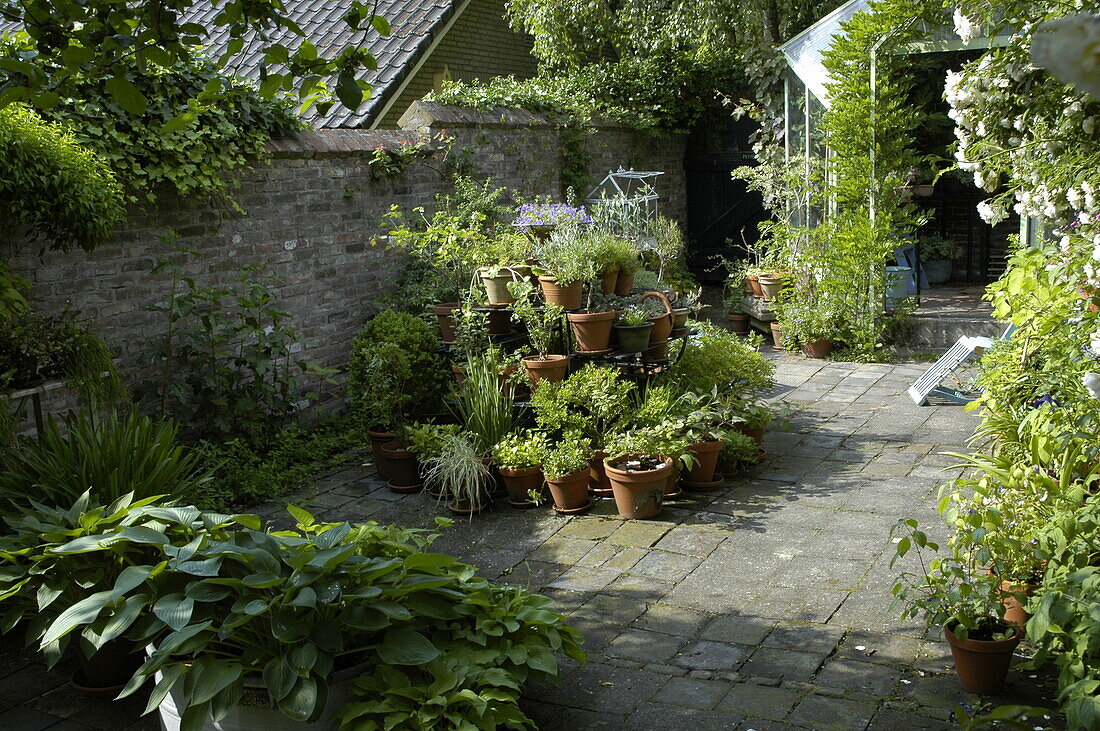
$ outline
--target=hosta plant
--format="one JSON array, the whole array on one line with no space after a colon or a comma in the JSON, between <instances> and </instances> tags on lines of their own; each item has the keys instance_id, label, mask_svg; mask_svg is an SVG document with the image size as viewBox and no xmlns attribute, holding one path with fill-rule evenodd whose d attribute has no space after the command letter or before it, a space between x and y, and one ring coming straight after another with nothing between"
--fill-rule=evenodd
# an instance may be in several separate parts
<instances>
[{"instance_id":1,"label":"hosta plant","mask_svg":"<svg viewBox=\"0 0 1100 731\"><path fill-rule=\"evenodd\" d=\"M149 658L121 694L133 693L149 677L160 674L146 711L158 707L171 691L185 731L225 717L243 696L246 680L263 690L271 708L296 721L315 721L323 715L338 670L361 668L363 672L418 672L457 647L483 651L499 669L496 682L504 688L530 680L554 680L558 671L554 650L582 660L578 634L549 608L549 601L518 590L496 587L450 556L426 551L435 534L373 524L317 523L307 511L290 507L298 524L291 530L263 532L250 527L197 540L173 553L161 570L121 592L124 601L142 604L141 620L132 627L131 636L149 644ZM356 692L368 706L348 706L345 718L381 718L383 727L394 728L410 719L401 711L370 704L386 699L367 679ZM67 630L117 620L90 612L70 617ZM466 726L481 727L473 710ZM494 701L514 704L514 698Z\"/></svg>"},{"instance_id":2,"label":"hosta plant","mask_svg":"<svg viewBox=\"0 0 1100 731\"><path fill-rule=\"evenodd\" d=\"M155 573L163 573L164 563L177 547L188 544L200 536L218 535L233 522L259 526L256 516L227 517L201 514L196 508L165 506L160 495L137 500L129 493L107 504L98 501L89 489L68 507L55 507L34 503L20 512L6 518L8 534L0 538L0 608L3 632L23 621L29 642L39 643L50 666L60 658L78 622L83 625L79 638L86 657L106 642L121 637L148 607L148 597L131 592ZM82 623L81 619L102 617L102 621Z\"/></svg>"}]
</instances>

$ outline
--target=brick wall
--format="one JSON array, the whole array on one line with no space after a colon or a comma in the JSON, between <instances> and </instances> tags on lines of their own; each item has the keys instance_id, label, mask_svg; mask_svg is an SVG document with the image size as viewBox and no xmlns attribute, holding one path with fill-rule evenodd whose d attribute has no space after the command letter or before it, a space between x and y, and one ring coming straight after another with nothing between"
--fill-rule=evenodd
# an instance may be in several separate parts
<instances>
[{"instance_id":1,"label":"brick wall","mask_svg":"<svg viewBox=\"0 0 1100 731\"><path fill-rule=\"evenodd\" d=\"M382 129L398 128L400 118L412 104L434 89L436 76L446 73L448 79L458 81L486 80L499 76L514 76L522 79L534 76L537 70L537 60L531 55L532 43L530 37L512 30L505 19L505 0L472 0L454 24L413 77L378 125Z\"/></svg>"},{"instance_id":2,"label":"brick wall","mask_svg":"<svg viewBox=\"0 0 1100 731\"><path fill-rule=\"evenodd\" d=\"M242 265L264 264L284 282L275 289L281 307L293 316L292 325L316 345L305 350L305 358L336 369L345 365L351 342L363 322L377 311L377 298L390 292L401 262L369 242L379 231L378 218L394 204L405 207L428 205L443 188L443 178L429 166L415 165L393 180L371 181L366 162L377 145L396 145L416 138L419 131L449 131L476 173L529 195L557 194L560 153L557 127L538 116L513 111L484 115L452 108L418 103L409 112L406 131L328 130L309 132L271 144L271 158L243 176L237 199L247 215L225 216L208 206L166 198L156 210L134 211L124 227L95 252L53 253L0 232L0 257L34 282L30 299L39 312L58 312L69 302L88 317L117 352L130 381L142 377L137 357L151 339L164 336L164 319L147 309L167 297L168 276L150 273L158 257L168 250L157 238L172 229L181 236L178 244L203 254L187 271L203 285L231 282ZM609 127L588 138L594 154L593 177L600 177L619 163L673 171L661 178L660 191L668 200L665 212L683 218L683 139L671 137L656 141Z\"/></svg>"}]
</instances>

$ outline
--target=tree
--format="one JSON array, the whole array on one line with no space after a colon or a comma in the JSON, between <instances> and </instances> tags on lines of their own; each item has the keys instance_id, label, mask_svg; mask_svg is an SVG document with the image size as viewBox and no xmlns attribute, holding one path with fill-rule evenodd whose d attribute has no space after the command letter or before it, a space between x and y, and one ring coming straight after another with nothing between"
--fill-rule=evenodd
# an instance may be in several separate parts
<instances>
[{"instance_id":1,"label":"tree","mask_svg":"<svg viewBox=\"0 0 1100 731\"><path fill-rule=\"evenodd\" d=\"M314 103L323 114L332 104L325 79L335 78L334 95L348 108L358 108L369 85L355 77L359 70L376 68L374 57L363 47L371 30L386 36L391 31L387 21L375 13L378 5L352 0L343 18L349 27L361 32L356 41L329 54L322 53L310 42L279 0L197 0L137 0L131 3L114 0L0 0L0 17L21 24L33 48L28 57L0 59L0 70L5 74L0 89L0 108L21 100L44 110L56 105L66 92L65 81L75 75L104 78L109 95L126 111L140 116L148 101L127 72L135 63L139 69L168 68L192 60L198 47L207 42L210 27L227 27L231 39L225 54L217 60L219 67L243 50L249 33L255 33L264 41L272 30L284 29L303 39L297 45L271 42L264 47L259 90L265 95L294 91L304 103ZM199 104L214 101L225 91L223 82L214 79L196 100ZM216 7L206 25L182 20L208 5Z\"/></svg>"}]
</instances>

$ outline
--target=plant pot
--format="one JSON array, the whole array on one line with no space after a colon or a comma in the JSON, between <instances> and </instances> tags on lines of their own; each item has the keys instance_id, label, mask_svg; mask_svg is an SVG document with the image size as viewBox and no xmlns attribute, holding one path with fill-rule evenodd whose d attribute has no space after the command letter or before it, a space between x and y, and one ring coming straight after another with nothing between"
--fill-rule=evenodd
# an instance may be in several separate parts
<instances>
[{"instance_id":1,"label":"plant pot","mask_svg":"<svg viewBox=\"0 0 1100 731\"><path fill-rule=\"evenodd\" d=\"M498 304L509 305L515 301L507 286L510 282L520 281L524 278L520 272L507 267L498 269L495 275L491 274L492 268L485 267L478 269L478 275L486 291L488 304Z\"/></svg>"},{"instance_id":2,"label":"plant pot","mask_svg":"<svg viewBox=\"0 0 1100 731\"><path fill-rule=\"evenodd\" d=\"M911 186L912 195L919 197L930 197L934 191L934 184L919 184Z\"/></svg>"},{"instance_id":3,"label":"plant pot","mask_svg":"<svg viewBox=\"0 0 1100 731\"><path fill-rule=\"evenodd\" d=\"M945 259L934 259L926 262L922 262L922 267L927 280L930 285L940 285L949 282L952 274L952 261Z\"/></svg>"},{"instance_id":4,"label":"plant pot","mask_svg":"<svg viewBox=\"0 0 1100 731\"><path fill-rule=\"evenodd\" d=\"M557 479L547 479L546 482L549 487L553 500L553 509L559 513L570 514L587 510L591 503L588 497L589 471L584 469Z\"/></svg>"},{"instance_id":5,"label":"plant pot","mask_svg":"<svg viewBox=\"0 0 1100 731\"><path fill-rule=\"evenodd\" d=\"M740 336L745 336L749 334L749 316L742 314L726 314L730 331Z\"/></svg>"},{"instance_id":6,"label":"plant pot","mask_svg":"<svg viewBox=\"0 0 1100 731\"><path fill-rule=\"evenodd\" d=\"M582 282L574 282L567 286L559 286L556 277L543 275L538 277L545 301L549 304L556 304L567 310L576 310L582 306Z\"/></svg>"},{"instance_id":7,"label":"plant pot","mask_svg":"<svg viewBox=\"0 0 1100 731\"><path fill-rule=\"evenodd\" d=\"M696 464L684 473L684 481L701 482L709 482L714 480L719 457L725 441L719 438L713 441L704 441L695 443L688 447L688 451L696 457Z\"/></svg>"},{"instance_id":8,"label":"plant pot","mask_svg":"<svg viewBox=\"0 0 1100 731\"><path fill-rule=\"evenodd\" d=\"M777 299L786 284L786 279L783 273L776 272L766 275L760 275L758 278L758 283L761 290L762 296L765 301L772 301Z\"/></svg>"},{"instance_id":9,"label":"plant pot","mask_svg":"<svg viewBox=\"0 0 1100 731\"><path fill-rule=\"evenodd\" d=\"M570 323L577 345L577 351L582 352L591 352L604 351L609 348L612 326L617 316L617 312L613 311L592 313L586 312L568 314L567 318Z\"/></svg>"},{"instance_id":10,"label":"plant pot","mask_svg":"<svg viewBox=\"0 0 1100 731\"><path fill-rule=\"evenodd\" d=\"M600 273L600 277L602 294L606 295L610 295L615 292L618 281L620 269L618 266L610 269L606 269Z\"/></svg>"},{"instance_id":11,"label":"plant pot","mask_svg":"<svg viewBox=\"0 0 1100 731\"><path fill-rule=\"evenodd\" d=\"M824 359L832 352L834 344L832 340L817 340L804 344L802 350L803 354L812 359Z\"/></svg>"},{"instance_id":12,"label":"plant pot","mask_svg":"<svg viewBox=\"0 0 1100 731\"><path fill-rule=\"evenodd\" d=\"M1034 583L1015 583L1008 581L1002 581L1000 587L1002 594L1002 603L1005 609L1004 616L1004 621L1022 629L1032 615L1026 610L1025 605L1027 598L1031 597L1040 586Z\"/></svg>"},{"instance_id":13,"label":"plant pot","mask_svg":"<svg viewBox=\"0 0 1100 731\"><path fill-rule=\"evenodd\" d=\"M604 467L612 487L619 516L625 519L647 519L655 516L661 511L669 471L672 466L672 461L666 457L658 468L633 471L614 466L610 462L613 458L604 458ZM613 459L620 464L625 457Z\"/></svg>"},{"instance_id":14,"label":"plant pot","mask_svg":"<svg viewBox=\"0 0 1100 731\"><path fill-rule=\"evenodd\" d=\"M486 489L485 494L479 501L477 505L473 505L468 499L452 499L447 505L448 510L457 515L464 516L469 516L480 513L487 509L493 503Z\"/></svg>"},{"instance_id":15,"label":"plant pot","mask_svg":"<svg viewBox=\"0 0 1100 731\"><path fill-rule=\"evenodd\" d=\"M773 341L773 347L777 350L782 350L784 349L782 337L781 325L776 321L769 323Z\"/></svg>"},{"instance_id":16,"label":"plant pot","mask_svg":"<svg viewBox=\"0 0 1100 731\"><path fill-rule=\"evenodd\" d=\"M564 380L569 366L569 357L564 355L548 355L545 360L537 356L523 357L523 363L532 384L532 389L536 389L541 381L555 382Z\"/></svg>"},{"instance_id":17,"label":"plant pot","mask_svg":"<svg viewBox=\"0 0 1100 731\"><path fill-rule=\"evenodd\" d=\"M749 428L743 423L739 423L734 428L738 431L751 437L756 442L758 446L762 444L765 429L762 427Z\"/></svg>"},{"instance_id":18,"label":"plant pot","mask_svg":"<svg viewBox=\"0 0 1100 731\"><path fill-rule=\"evenodd\" d=\"M631 326L615 324L613 328L617 338L619 350L626 353L641 353L648 348L650 341L650 332L653 327L653 323L648 323L643 325Z\"/></svg>"},{"instance_id":19,"label":"plant pot","mask_svg":"<svg viewBox=\"0 0 1100 731\"><path fill-rule=\"evenodd\" d=\"M912 269L907 266L892 266L885 266L885 280L886 286L884 296L885 307L888 312L894 310L898 304L909 296L909 280Z\"/></svg>"},{"instance_id":20,"label":"plant pot","mask_svg":"<svg viewBox=\"0 0 1100 731\"><path fill-rule=\"evenodd\" d=\"M461 303L453 302L434 305L433 311L437 318L439 327L441 332L442 341L446 344L453 344L456 340L456 335L454 327L454 320L453 311L462 309Z\"/></svg>"},{"instance_id":21,"label":"plant pot","mask_svg":"<svg viewBox=\"0 0 1100 731\"><path fill-rule=\"evenodd\" d=\"M711 492L720 489L724 483L724 476L720 474L716 473L714 479L703 481L697 481L686 479L681 480L685 490L692 492Z\"/></svg>"},{"instance_id":22,"label":"plant pot","mask_svg":"<svg viewBox=\"0 0 1100 731\"><path fill-rule=\"evenodd\" d=\"M664 496L665 500L678 497L684 493L683 489L679 485L680 470L674 461L667 478L664 489Z\"/></svg>"},{"instance_id":23,"label":"plant pot","mask_svg":"<svg viewBox=\"0 0 1100 731\"><path fill-rule=\"evenodd\" d=\"M423 481L420 476L420 466L415 453L406 449L403 443L395 440L385 443L382 447L382 452L389 474L387 485L393 492L403 494L419 492L423 486Z\"/></svg>"},{"instance_id":24,"label":"plant pot","mask_svg":"<svg viewBox=\"0 0 1100 731\"><path fill-rule=\"evenodd\" d=\"M511 310L504 305L488 307L477 308L487 313L487 334L492 335L501 336L510 334L512 330Z\"/></svg>"},{"instance_id":25,"label":"plant pot","mask_svg":"<svg viewBox=\"0 0 1100 731\"><path fill-rule=\"evenodd\" d=\"M758 276L747 276L746 279L748 281L752 296L756 298L763 298L763 293Z\"/></svg>"},{"instance_id":26,"label":"plant pot","mask_svg":"<svg viewBox=\"0 0 1100 731\"><path fill-rule=\"evenodd\" d=\"M378 477L383 480L389 480L390 474L387 461L383 452L383 446L387 443L396 440L396 435L392 433L372 430L368 428L368 436L370 440L373 458L374 463Z\"/></svg>"},{"instance_id":27,"label":"plant pot","mask_svg":"<svg viewBox=\"0 0 1100 731\"><path fill-rule=\"evenodd\" d=\"M592 494L598 497L610 497L613 493L612 487L606 472L604 461L608 454L601 450L596 450L593 457L588 460L589 470L589 489Z\"/></svg>"},{"instance_id":28,"label":"plant pot","mask_svg":"<svg viewBox=\"0 0 1100 731\"><path fill-rule=\"evenodd\" d=\"M617 277L617 281L614 292L618 296L624 297L630 295L633 289L636 271L625 272L620 270Z\"/></svg>"},{"instance_id":29,"label":"plant pot","mask_svg":"<svg viewBox=\"0 0 1100 731\"><path fill-rule=\"evenodd\" d=\"M145 657L133 642L121 637L104 643L90 658L78 651L79 666L72 674L70 684L79 693L87 697L114 700L118 695L136 670L143 664Z\"/></svg>"},{"instance_id":30,"label":"plant pot","mask_svg":"<svg viewBox=\"0 0 1100 731\"><path fill-rule=\"evenodd\" d=\"M1014 651L1020 641L1020 635L1018 631L1013 637L1001 640L959 640L952 631L950 625L945 625L944 634L950 645L959 682L963 689L979 695L990 695L998 693L1003 689L1007 673L1010 667Z\"/></svg>"},{"instance_id":31,"label":"plant pot","mask_svg":"<svg viewBox=\"0 0 1100 731\"><path fill-rule=\"evenodd\" d=\"M511 506L517 508L528 508L536 505L530 500L529 495L532 490L541 490L544 480L541 468L537 466L524 469L514 470L499 468L498 471L503 480L508 496L508 501Z\"/></svg>"},{"instance_id":32,"label":"plant pot","mask_svg":"<svg viewBox=\"0 0 1100 731\"><path fill-rule=\"evenodd\" d=\"M668 299L663 293L657 292L648 292L641 297L641 301L652 298L657 299L663 304L666 310L665 314L650 318L650 322L653 323L653 328L650 333L650 345L667 342L673 328L674 316L673 309Z\"/></svg>"},{"instance_id":33,"label":"plant pot","mask_svg":"<svg viewBox=\"0 0 1100 731\"><path fill-rule=\"evenodd\" d=\"M690 309L685 307L678 308L673 308L673 321L672 326L673 330L680 328L686 328L690 313Z\"/></svg>"}]
</instances>

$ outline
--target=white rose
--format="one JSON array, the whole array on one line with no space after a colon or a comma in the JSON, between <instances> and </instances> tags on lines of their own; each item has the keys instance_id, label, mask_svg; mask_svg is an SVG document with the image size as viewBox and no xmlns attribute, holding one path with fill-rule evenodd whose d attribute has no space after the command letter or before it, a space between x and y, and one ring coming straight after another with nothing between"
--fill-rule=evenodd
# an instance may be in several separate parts
<instances>
[{"instance_id":1,"label":"white rose","mask_svg":"<svg viewBox=\"0 0 1100 731\"><path fill-rule=\"evenodd\" d=\"M1086 388L1094 399L1100 399L1100 374L1091 372L1085 374L1083 378L1083 383Z\"/></svg>"},{"instance_id":2,"label":"white rose","mask_svg":"<svg viewBox=\"0 0 1100 731\"><path fill-rule=\"evenodd\" d=\"M956 33L964 43L968 43L980 34L980 28L964 15L960 9L956 8L953 14L954 29Z\"/></svg>"},{"instance_id":3,"label":"white rose","mask_svg":"<svg viewBox=\"0 0 1100 731\"><path fill-rule=\"evenodd\" d=\"M1035 65L1046 69L1059 80L1072 85L1100 100L1100 16L1086 13L1073 13L1062 18L1042 23L1032 42L1031 55Z\"/></svg>"}]
</instances>

